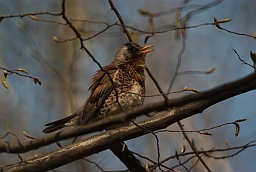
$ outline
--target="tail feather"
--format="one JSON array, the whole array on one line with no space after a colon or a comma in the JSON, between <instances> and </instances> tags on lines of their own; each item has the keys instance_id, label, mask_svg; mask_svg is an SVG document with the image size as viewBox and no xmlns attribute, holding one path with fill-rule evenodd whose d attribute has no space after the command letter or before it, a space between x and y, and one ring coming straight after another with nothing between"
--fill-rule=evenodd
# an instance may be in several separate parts
<instances>
[{"instance_id":1,"label":"tail feather","mask_svg":"<svg viewBox=\"0 0 256 172\"><path fill-rule=\"evenodd\" d=\"M49 123L44 126L49 126L47 127L42 131L45 133L50 133L58 130L65 127L66 126L65 124L69 122L75 117L76 117L76 114L72 114L74 115L71 115L62 119L52 122Z\"/></svg>"},{"instance_id":2,"label":"tail feather","mask_svg":"<svg viewBox=\"0 0 256 172\"><path fill-rule=\"evenodd\" d=\"M44 133L50 133L56 131L65 127L65 124L61 124L59 125L53 125L48 127L43 130Z\"/></svg>"}]
</instances>

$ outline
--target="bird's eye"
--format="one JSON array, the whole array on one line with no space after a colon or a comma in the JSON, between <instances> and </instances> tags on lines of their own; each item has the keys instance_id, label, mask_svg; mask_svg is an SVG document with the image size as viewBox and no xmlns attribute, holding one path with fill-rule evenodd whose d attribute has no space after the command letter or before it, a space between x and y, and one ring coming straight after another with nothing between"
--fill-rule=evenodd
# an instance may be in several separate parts
<instances>
[{"instance_id":1,"label":"bird's eye","mask_svg":"<svg viewBox=\"0 0 256 172\"><path fill-rule=\"evenodd\" d=\"M135 52L136 50L136 48L131 48L128 50Z\"/></svg>"}]
</instances>

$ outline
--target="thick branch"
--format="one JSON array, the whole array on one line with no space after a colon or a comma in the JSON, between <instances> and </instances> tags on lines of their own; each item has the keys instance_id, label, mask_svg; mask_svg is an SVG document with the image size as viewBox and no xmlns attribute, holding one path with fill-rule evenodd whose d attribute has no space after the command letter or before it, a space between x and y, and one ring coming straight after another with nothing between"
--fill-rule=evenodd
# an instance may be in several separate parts
<instances>
[{"instance_id":1,"label":"thick branch","mask_svg":"<svg viewBox=\"0 0 256 172\"><path fill-rule=\"evenodd\" d=\"M110 150L124 163L129 170L129 171L134 172L141 172L146 171L146 168L143 167L141 163L133 154L128 148L126 144L121 142L119 142L110 146Z\"/></svg>"},{"instance_id":2,"label":"thick branch","mask_svg":"<svg viewBox=\"0 0 256 172\"><path fill-rule=\"evenodd\" d=\"M159 101L152 103L147 104L141 107L139 107L127 112L101 120L89 125L71 128L65 129L55 133L39 138L30 141L18 143L9 143L2 141L0 143L0 152L15 153L22 153L48 145L55 142L71 138L93 132L97 131L102 130L108 126L111 125L122 122L126 119L131 119L141 115L147 113L166 110L170 108L173 109L178 109L183 111L185 107L189 107L190 111L194 110L195 112L189 114L185 111L183 113L175 114L172 116L169 114L166 121L162 121L158 118L162 117L160 116L153 117L146 121L153 122L157 124L152 128L148 126L147 128L151 130L155 130L159 129L164 128L180 120L196 114L201 112L208 107L212 105L237 95L256 89L256 73L252 74L239 80L235 81L229 83L201 93L184 96L180 98L172 99L167 102L163 101ZM133 137L134 139L137 135Z\"/></svg>"},{"instance_id":3,"label":"thick branch","mask_svg":"<svg viewBox=\"0 0 256 172\"><path fill-rule=\"evenodd\" d=\"M156 111L162 111L167 109L171 109L169 112L149 119L143 122L138 123L142 128L132 125L119 128L112 130L106 131L94 136L92 136L84 140L67 146L53 152L34 159L28 160L22 163L6 166L2 168L2 171L16 171L29 170L33 171L33 169L43 171L55 168L82 158L99 152L109 148L109 146L115 143L134 138L147 134L147 130L141 129L144 128L151 131L165 128L172 124L201 112L210 106L237 95L256 89L256 72L242 79L220 86L208 91L183 97L178 99L168 100L167 104L163 101L161 101L138 108L126 113L121 114L116 117L111 118L97 122L101 128L109 124L120 120L120 118L131 118L140 114ZM59 132L42 138L18 144L10 143L8 148L7 143L1 143L0 148L1 151L16 153L19 152L23 152L40 147L40 145L46 145L53 142L54 136L56 141L65 139L97 130L97 126L92 125L90 126L78 127L65 130ZM37 141L41 139L41 143Z\"/></svg>"}]
</instances>

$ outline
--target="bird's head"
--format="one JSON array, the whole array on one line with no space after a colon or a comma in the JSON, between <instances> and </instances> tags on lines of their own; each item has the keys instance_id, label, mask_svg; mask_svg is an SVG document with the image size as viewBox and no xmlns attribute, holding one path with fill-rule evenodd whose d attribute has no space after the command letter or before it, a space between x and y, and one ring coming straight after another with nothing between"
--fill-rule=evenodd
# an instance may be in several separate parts
<instances>
[{"instance_id":1,"label":"bird's head","mask_svg":"<svg viewBox=\"0 0 256 172\"><path fill-rule=\"evenodd\" d=\"M153 49L148 49L154 47L150 45L142 47L136 43L130 42L126 42L128 43L123 44L121 48L118 51L113 62L115 64L119 65L131 62L141 62L145 63L145 60L146 54L153 51Z\"/></svg>"}]
</instances>

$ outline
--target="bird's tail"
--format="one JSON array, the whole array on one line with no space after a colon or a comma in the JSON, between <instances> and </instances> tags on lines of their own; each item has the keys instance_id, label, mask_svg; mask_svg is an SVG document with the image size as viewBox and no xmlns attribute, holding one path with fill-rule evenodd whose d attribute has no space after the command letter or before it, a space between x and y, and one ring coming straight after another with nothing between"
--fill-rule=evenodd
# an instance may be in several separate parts
<instances>
[{"instance_id":1,"label":"bird's tail","mask_svg":"<svg viewBox=\"0 0 256 172\"><path fill-rule=\"evenodd\" d=\"M48 126L42 131L45 133L50 133L58 130L68 125L65 125L71 121L71 120L77 116L76 112L75 114L73 114L69 116L59 120L52 122L49 123L44 126Z\"/></svg>"}]
</instances>

